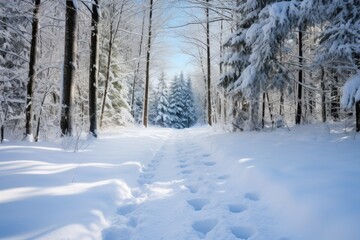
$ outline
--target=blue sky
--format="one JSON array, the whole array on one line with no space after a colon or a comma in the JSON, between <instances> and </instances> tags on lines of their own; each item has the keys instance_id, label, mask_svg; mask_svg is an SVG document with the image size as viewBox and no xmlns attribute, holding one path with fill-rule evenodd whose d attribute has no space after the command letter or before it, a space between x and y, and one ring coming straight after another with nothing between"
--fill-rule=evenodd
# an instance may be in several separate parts
<instances>
[{"instance_id":1,"label":"blue sky","mask_svg":"<svg viewBox=\"0 0 360 240\"><path fill-rule=\"evenodd\" d=\"M177 36L177 31L181 31L183 28L168 28L165 32L163 39L168 45L169 49L167 49L168 55L167 64L169 65L164 70L168 79L172 79L175 75L179 75L181 71L187 74L191 72L193 68L191 61L192 60L190 56L182 52L181 49L187 46L181 41L181 37ZM168 13L170 17L167 27L180 26L184 24L188 21L187 16L181 8L173 7Z\"/></svg>"}]
</instances>

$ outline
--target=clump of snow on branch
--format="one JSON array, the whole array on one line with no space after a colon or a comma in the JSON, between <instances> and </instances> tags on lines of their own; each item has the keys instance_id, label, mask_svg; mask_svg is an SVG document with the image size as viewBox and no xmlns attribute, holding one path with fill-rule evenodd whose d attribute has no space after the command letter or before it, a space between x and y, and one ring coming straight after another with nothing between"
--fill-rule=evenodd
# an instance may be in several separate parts
<instances>
[{"instance_id":1,"label":"clump of snow on branch","mask_svg":"<svg viewBox=\"0 0 360 240\"><path fill-rule=\"evenodd\" d=\"M341 103L344 107L348 108L352 108L354 104L358 101L360 101L360 73L358 73L358 74L349 79L345 84L343 88L343 94L341 99Z\"/></svg>"}]
</instances>

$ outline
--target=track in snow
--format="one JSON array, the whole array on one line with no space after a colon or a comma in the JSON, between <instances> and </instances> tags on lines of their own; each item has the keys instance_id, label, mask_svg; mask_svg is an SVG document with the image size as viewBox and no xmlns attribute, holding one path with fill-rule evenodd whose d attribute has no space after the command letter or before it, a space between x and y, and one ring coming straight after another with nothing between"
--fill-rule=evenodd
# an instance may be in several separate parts
<instances>
[{"instance_id":1,"label":"track in snow","mask_svg":"<svg viewBox=\"0 0 360 240\"><path fill-rule=\"evenodd\" d=\"M145 239L149 240L170 239L251 239L258 234L256 227L248 224L253 216L251 212L247 217L241 216L261 203L261 196L255 192L249 192L241 193L241 190L233 190L237 183L231 182L231 176L222 171L223 167L217 167L223 160L214 158L210 152L203 148L199 144L189 131L173 131L166 142L149 162L145 163L138 180L139 186L133 190L134 198L128 203L123 204L119 207L110 227L104 230L102 235L104 240L120 239Z\"/></svg>"}]
</instances>

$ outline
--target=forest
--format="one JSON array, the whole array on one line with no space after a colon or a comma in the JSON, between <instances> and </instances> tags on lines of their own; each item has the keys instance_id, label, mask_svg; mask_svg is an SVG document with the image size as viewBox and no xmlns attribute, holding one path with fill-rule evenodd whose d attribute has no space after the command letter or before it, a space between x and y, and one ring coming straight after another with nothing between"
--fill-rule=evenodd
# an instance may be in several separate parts
<instances>
[{"instance_id":1,"label":"forest","mask_svg":"<svg viewBox=\"0 0 360 240\"><path fill-rule=\"evenodd\" d=\"M309 124L319 122L333 122L345 120L360 132L360 2L356 0L341 1L299 0L280 1L272 0L189 0L185 1L145 0L66 0L14 0L0 2L0 114L1 140L7 138L35 140L41 139L54 139L59 136L72 135L85 131L97 136L99 130L118 126L141 125L156 125L164 127L185 128L198 124L216 125L231 131L249 131L285 127L290 124ZM168 58L175 58L168 49L166 35L173 31L181 43L181 52L190 57L191 72L179 72L173 76L166 75ZM175 21L173 16L182 16Z\"/></svg>"},{"instance_id":2,"label":"forest","mask_svg":"<svg viewBox=\"0 0 360 240\"><path fill-rule=\"evenodd\" d=\"M0 239L75 240L198 240L319 240L360 239L360 147L360 0L0 0Z\"/></svg>"}]
</instances>

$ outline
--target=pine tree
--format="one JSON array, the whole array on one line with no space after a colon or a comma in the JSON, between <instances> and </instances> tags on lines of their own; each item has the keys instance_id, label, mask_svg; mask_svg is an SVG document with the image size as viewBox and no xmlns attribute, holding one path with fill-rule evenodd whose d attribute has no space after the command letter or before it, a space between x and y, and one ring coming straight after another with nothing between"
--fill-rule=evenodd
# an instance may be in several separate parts
<instances>
[{"instance_id":1,"label":"pine tree","mask_svg":"<svg viewBox=\"0 0 360 240\"><path fill-rule=\"evenodd\" d=\"M189 77L186 83L186 109L187 121L185 126L189 128L195 124L197 120L196 111L195 105L194 94L192 89L191 78Z\"/></svg>"},{"instance_id":2,"label":"pine tree","mask_svg":"<svg viewBox=\"0 0 360 240\"><path fill-rule=\"evenodd\" d=\"M155 88L151 82L149 84L149 105L148 118L149 124L150 124L154 125L156 120L157 115L158 97L158 92Z\"/></svg>"},{"instance_id":3,"label":"pine tree","mask_svg":"<svg viewBox=\"0 0 360 240\"><path fill-rule=\"evenodd\" d=\"M192 89L191 80L190 78L186 81L182 72L179 77L175 76L173 83L172 81L171 92L169 98L169 106L168 111L171 122L168 126L179 129L186 128L193 126L197 122L197 117L194 96Z\"/></svg>"},{"instance_id":4,"label":"pine tree","mask_svg":"<svg viewBox=\"0 0 360 240\"><path fill-rule=\"evenodd\" d=\"M108 0L106 1L102 1L102 16L101 27L102 47L100 51L99 80L99 94L101 98L100 115L100 126L126 125L134 121L130 113L128 81L130 81L130 75L126 74L128 66L120 62L126 62L126 56L127 46L122 41L120 34L120 27L126 17L126 1L122 2L116 2L112 0ZM121 27L126 27L126 24Z\"/></svg>"},{"instance_id":5,"label":"pine tree","mask_svg":"<svg viewBox=\"0 0 360 240\"><path fill-rule=\"evenodd\" d=\"M169 99L169 111L171 119L171 123L170 127L179 129L183 127L181 123L181 113L184 107L184 105L183 101L182 101L180 80L178 76L175 76L173 81L171 85L171 87Z\"/></svg>"},{"instance_id":6,"label":"pine tree","mask_svg":"<svg viewBox=\"0 0 360 240\"><path fill-rule=\"evenodd\" d=\"M155 124L159 125L163 127L169 127L171 123L171 119L169 115L169 111L168 92L167 85L166 85L164 72L162 72L160 77L159 79L158 88L158 92L157 109L156 115Z\"/></svg>"},{"instance_id":7,"label":"pine tree","mask_svg":"<svg viewBox=\"0 0 360 240\"><path fill-rule=\"evenodd\" d=\"M237 0L234 7L235 9L234 24L236 28L234 32L225 43L224 46L227 51L223 59L223 63L226 69L220 80L220 86L224 87L226 91L230 91L235 99L235 102L242 103L241 109L237 109L237 104L233 104L235 116L234 122L243 126L248 119L250 124L250 129L257 129L259 122L259 118L258 116L261 87L260 81L253 81L256 77L254 76L258 73L258 78L262 79L267 76L260 76L262 71L256 73L253 71L247 74L246 70L250 63L250 57L253 50L251 44L248 43L248 36L252 31L251 27L258 21L260 11L271 1L257 0L251 1L241 0ZM244 75L251 77L253 79L245 79ZM247 112L250 111L250 119L249 120ZM247 106L250 101L250 110Z\"/></svg>"}]
</instances>

